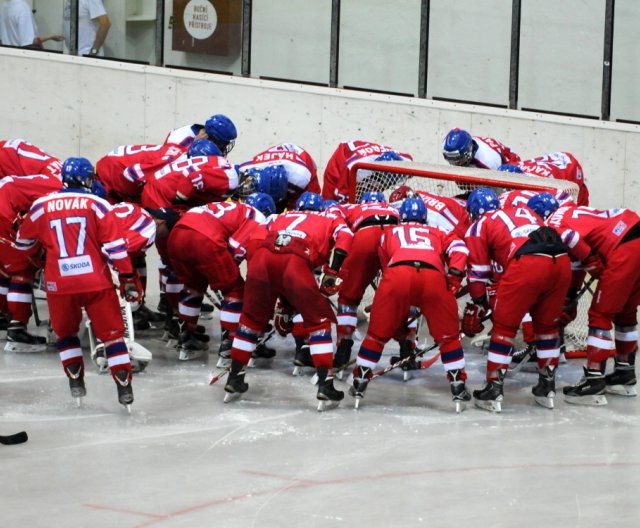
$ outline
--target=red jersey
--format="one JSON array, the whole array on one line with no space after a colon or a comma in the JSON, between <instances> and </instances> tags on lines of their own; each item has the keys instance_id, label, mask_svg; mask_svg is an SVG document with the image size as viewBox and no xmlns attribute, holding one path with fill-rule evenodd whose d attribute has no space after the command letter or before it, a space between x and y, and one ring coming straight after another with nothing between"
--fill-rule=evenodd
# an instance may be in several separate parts
<instances>
[{"instance_id":1,"label":"red jersey","mask_svg":"<svg viewBox=\"0 0 640 528\"><path fill-rule=\"evenodd\" d=\"M13 225L19 215L26 214L29 210L35 200L50 193L59 191L62 187L62 182L57 178L53 176L41 175L33 175L29 176L11 176L5 177L0 180L0 232L3 236L7 236L13 232Z\"/></svg>"},{"instance_id":2,"label":"red jersey","mask_svg":"<svg viewBox=\"0 0 640 528\"><path fill-rule=\"evenodd\" d=\"M142 188L148 177L184 154L185 149L177 145L166 144L164 145L130 145L117 147L106 156L100 159L96 164L97 179L103 184L108 193L117 195L121 199L139 204Z\"/></svg>"},{"instance_id":3,"label":"red jersey","mask_svg":"<svg viewBox=\"0 0 640 528\"><path fill-rule=\"evenodd\" d=\"M368 225L375 225L395 223L396 225L399 221L399 214L396 208L386 204L376 203L365 203L361 204L345 204L340 207L344 214L346 222L352 231L355 232L361 227ZM388 220L395 217L395 222Z\"/></svg>"},{"instance_id":4,"label":"red jersey","mask_svg":"<svg viewBox=\"0 0 640 528\"><path fill-rule=\"evenodd\" d=\"M223 156L199 156L176 161L155 172L147 181L142 193L142 203L144 207L158 208L165 207L176 207L182 209L187 209L216 201L222 201L231 195L238 184L238 173Z\"/></svg>"},{"instance_id":5,"label":"red jersey","mask_svg":"<svg viewBox=\"0 0 640 528\"><path fill-rule=\"evenodd\" d=\"M437 195L426 191L417 190L416 193L423 201L427 210L427 224L431 226L437 226L448 232L453 230L458 237L463 238L470 224L469 216L466 210L466 205L465 201L455 198Z\"/></svg>"},{"instance_id":6,"label":"red jersey","mask_svg":"<svg viewBox=\"0 0 640 528\"><path fill-rule=\"evenodd\" d=\"M628 209L597 210L589 207L576 207L568 206L558 208L546 221L547 225L553 227L560 233L563 240L570 249L571 254L580 260L585 260L592 249L596 251L606 260L631 228L640 222L640 216Z\"/></svg>"},{"instance_id":7,"label":"red jersey","mask_svg":"<svg viewBox=\"0 0 640 528\"><path fill-rule=\"evenodd\" d=\"M360 162L373 161L385 152L394 152L409 162L413 160L411 155L399 152L389 147L361 140L341 142L327 163L324 174L322 195L324 199L331 199L343 203L355 200L356 185L371 175L372 171L364 169L358 170L355 179L352 175L351 169L355 163Z\"/></svg>"},{"instance_id":8,"label":"red jersey","mask_svg":"<svg viewBox=\"0 0 640 528\"><path fill-rule=\"evenodd\" d=\"M136 256L145 252L154 243L156 235L156 225L151 215L146 211L137 205L125 202L121 202L113 206L114 213L119 222L125 236L127 247L127 251L130 256Z\"/></svg>"},{"instance_id":9,"label":"red jersey","mask_svg":"<svg viewBox=\"0 0 640 528\"><path fill-rule=\"evenodd\" d=\"M164 143L177 145L186 149L191 145L200 131L204 128L203 125L196 124L179 127L173 130L166 136Z\"/></svg>"},{"instance_id":10,"label":"red jersey","mask_svg":"<svg viewBox=\"0 0 640 528\"><path fill-rule=\"evenodd\" d=\"M480 168L496 170L503 164L517 164L522 159L508 147L496 139L488 137L473 136L473 140L477 146L471 165Z\"/></svg>"},{"instance_id":11,"label":"red jersey","mask_svg":"<svg viewBox=\"0 0 640 528\"><path fill-rule=\"evenodd\" d=\"M237 202L212 203L191 209L176 223L175 228L190 228L205 236L220 247L227 248L233 255L235 260L240 261L246 256L248 244L254 230L263 224L266 220L263 214L251 206Z\"/></svg>"},{"instance_id":12,"label":"red jersey","mask_svg":"<svg viewBox=\"0 0 640 528\"><path fill-rule=\"evenodd\" d=\"M13 140L0 141L0 177L11 176L24 176L42 174L55 177L61 181L61 173L62 165L59 159L52 156L28 142L22 139L11 139Z\"/></svg>"},{"instance_id":13,"label":"red jersey","mask_svg":"<svg viewBox=\"0 0 640 528\"><path fill-rule=\"evenodd\" d=\"M575 183L579 188L579 192L577 200L577 205L582 206L587 206L589 201L589 192L586 186L582 169L580 164L573 155L567 152L555 152L550 154L538 157L528 160L520 161L517 165L525 174L529 175L568 181Z\"/></svg>"},{"instance_id":14,"label":"red jersey","mask_svg":"<svg viewBox=\"0 0 640 528\"><path fill-rule=\"evenodd\" d=\"M108 260L109 258L120 273L133 273L133 268L127 253L127 247L121 227L108 202L93 195L72 190L65 190L42 197L35 201L19 230L16 240L18 248L28 252L36 252L40 243L44 246L47 255L44 272L47 294L71 294L103 290L113 286Z\"/></svg>"},{"instance_id":15,"label":"red jersey","mask_svg":"<svg viewBox=\"0 0 640 528\"><path fill-rule=\"evenodd\" d=\"M492 260L503 270L507 269L508 264L522 246L529 241L529 234L544 225L542 219L527 207L517 207L506 210L497 210L486 213L478 220L472 224L465 236L465 242L469 250L469 267L468 280L470 293L473 298L482 297L485 292L486 283L492 278Z\"/></svg>"},{"instance_id":16,"label":"red jersey","mask_svg":"<svg viewBox=\"0 0 640 528\"><path fill-rule=\"evenodd\" d=\"M530 198L540 193L538 191L522 190L513 190L502 193L498 198L502 209L507 209L521 207L528 207L527 204Z\"/></svg>"},{"instance_id":17,"label":"red jersey","mask_svg":"<svg viewBox=\"0 0 640 528\"><path fill-rule=\"evenodd\" d=\"M463 241L452 232L446 232L438 227L412 222L408 222L395 226L389 226L385 227L380 243L380 247L378 252L383 269L383 275L386 268L405 261L413 262L417 261L427 263L444 274L446 265L463 271L466 266L468 251Z\"/></svg>"},{"instance_id":18,"label":"red jersey","mask_svg":"<svg viewBox=\"0 0 640 528\"><path fill-rule=\"evenodd\" d=\"M269 166L282 165L286 172L288 183L287 207L291 210L295 208L296 202L302 193L306 191L320 194L320 186L318 180L316 163L306 150L292 143L282 143L273 146L253 157L251 161L245 162L240 166L243 171L255 168L263 168Z\"/></svg>"},{"instance_id":19,"label":"red jersey","mask_svg":"<svg viewBox=\"0 0 640 528\"><path fill-rule=\"evenodd\" d=\"M328 262L330 254L333 248L342 250L348 253L354 235L347 225L342 215L329 211L322 212L306 211L292 211L271 217L263 244L274 252L287 253L295 253L308 259L312 267L316 267Z\"/></svg>"}]
</instances>

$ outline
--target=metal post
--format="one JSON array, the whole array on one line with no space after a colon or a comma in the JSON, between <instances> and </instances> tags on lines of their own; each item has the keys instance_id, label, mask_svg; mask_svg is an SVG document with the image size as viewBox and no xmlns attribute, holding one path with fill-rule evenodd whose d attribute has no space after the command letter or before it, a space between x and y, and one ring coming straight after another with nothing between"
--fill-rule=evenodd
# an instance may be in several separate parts
<instances>
[{"instance_id":1,"label":"metal post","mask_svg":"<svg viewBox=\"0 0 640 528\"><path fill-rule=\"evenodd\" d=\"M165 27L164 29L165 13L165 0L156 0L156 23L155 28L156 32L155 37L155 63L158 67L164 65L164 35Z\"/></svg>"},{"instance_id":2,"label":"metal post","mask_svg":"<svg viewBox=\"0 0 640 528\"><path fill-rule=\"evenodd\" d=\"M78 51L78 26L79 0L70 0L70 32L69 53L72 55L77 55Z\"/></svg>"},{"instance_id":3,"label":"metal post","mask_svg":"<svg viewBox=\"0 0 640 528\"><path fill-rule=\"evenodd\" d=\"M521 28L521 16L522 0L513 0L512 5L511 45L510 64L509 89L509 109L517 109L518 105L519 73L520 32Z\"/></svg>"},{"instance_id":4,"label":"metal post","mask_svg":"<svg viewBox=\"0 0 640 528\"><path fill-rule=\"evenodd\" d=\"M605 10L604 46L603 69L602 102L601 100L601 116L602 120L610 120L611 100L612 68L614 24L615 0L607 0Z\"/></svg>"},{"instance_id":5,"label":"metal post","mask_svg":"<svg viewBox=\"0 0 640 528\"><path fill-rule=\"evenodd\" d=\"M429 34L430 12L430 0L421 0L420 27L419 60L419 76L418 97L423 98L427 97L428 60Z\"/></svg>"},{"instance_id":6,"label":"metal post","mask_svg":"<svg viewBox=\"0 0 640 528\"><path fill-rule=\"evenodd\" d=\"M340 0L332 0L331 23L330 64L329 87L338 87L338 82L339 49L340 27Z\"/></svg>"},{"instance_id":7,"label":"metal post","mask_svg":"<svg viewBox=\"0 0 640 528\"><path fill-rule=\"evenodd\" d=\"M243 0L242 9L242 29L241 64L241 72L242 76L249 77L251 72L251 44L252 22L252 0Z\"/></svg>"}]
</instances>

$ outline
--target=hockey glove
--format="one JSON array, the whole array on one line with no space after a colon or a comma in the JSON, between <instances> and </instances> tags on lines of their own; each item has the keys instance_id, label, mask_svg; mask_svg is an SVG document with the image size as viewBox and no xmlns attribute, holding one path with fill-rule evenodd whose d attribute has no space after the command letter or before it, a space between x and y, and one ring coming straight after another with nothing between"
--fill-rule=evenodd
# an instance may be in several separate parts
<instances>
[{"instance_id":1,"label":"hockey glove","mask_svg":"<svg viewBox=\"0 0 640 528\"><path fill-rule=\"evenodd\" d=\"M481 321L487 313L487 311L482 305L473 303L467 303L464 311L462 323L462 331L467 337L472 337L480 333L485 328Z\"/></svg>"},{"instance_id":2,"label":"hockey glove","mask_svg":"<svg viewBox=\"0 0 640 528\"><path fill-rule=\"evenodd\" d=\"M563 327L567 326L569 324L576 319L577 315L577 304L578 306L577 297L577 289L571 288L566 296L563 308L558 320L558 324Z\"/></svg>"},{"instance_id":3,"label":"hockey glove","mask_svg":"<svg viewBox=\"0 0 640 528\"><path fill-rule=\"evenodd\" d=\"M462 288L462 282L464 277L464 273L458 269L454 268L450 268L446 277L447 287L455 297Z\"/></svg>"},{"instance_id":4,"label":"hockey glove","mask_svg":"<svg viewBox=\"0 0 640 528\"><path fill-rule=\"evenodd\" d=\"M279 298L275 306L274 317L274 326L277 332L280 336L284 337L291 333L294 327L293 318L295 312L293 307L286 304Z\"/></svg>"},{"instance_id":5,"label":"hockey glove","mask_svg":"<svg viewBox=\"0 0 640 528\"><path fill-rule=\"evenodd\" d=\"M599 254L595 253L591 253L583 262L583 269L593 277L597 279L602 273L604 269L604 264Z\"/></svg>"},{"instance_id":6,"label":"hockey glove","mask_svg":"<svg viewBox=\"0 0 640 528\"><path fill-rule=\"evenodd\" d=\"M119 274L120 292L123 298L128 302L139 302L142 300L144 293L139 274L137 272L130 274Z\"/></svg>"},{"instance_id":7,"label":"hockey glove","mask_svg":"<svg viewBox=\"0 0 640 528\"><path fill-rule=\"evenodd\" d=\"M322 269L322 275L320 281L320 291L324 296L329 296L336 294L339 290L341 286L342 280L338 276L338 271L335 270L327 265L324 265Z\"/></svg>"}]
</instances>

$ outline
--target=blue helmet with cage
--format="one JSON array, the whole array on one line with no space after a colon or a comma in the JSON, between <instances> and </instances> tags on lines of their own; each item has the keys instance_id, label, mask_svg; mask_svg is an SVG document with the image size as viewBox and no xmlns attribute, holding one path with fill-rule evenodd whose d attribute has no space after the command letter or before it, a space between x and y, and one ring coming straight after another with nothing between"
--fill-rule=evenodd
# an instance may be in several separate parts
<instances>
[{"instance_id":1,"label":"blue helmet with cage","mask_svg":"<svg viewBox=\"0 0 640 528\"><path fill-rule=\"evenodd\" d=\"M426 223L427 219L427 209L421 198L406 198L399 207L400 218L402 222L413 222Z\"/></svg>"},{"instance_id":2,"label":"blue helmet with cage","mask_svg":"<svg viewBox=\"0 0 640 528\"><path fill-rule=\"evenodd\" d=\"M200 156L222 156L222 152L216 144L211 141L207 139L199 139L192 142L188 150L188 155L190 158Z\"/></svg>"},{"instance_id":3,"label":"blue helmet with cage","mask_svg":"<svg viewBox=\"0 0 640 528\"><path fill-rule=\"evenodd\" d=\"M277 203L286 197L288 190L288 184L287 171L283 165L274 165L272 166L265 167L264 172L267 173L269 180L269 192L268 192Z\"/></svg>"},{"instance_id":4,"label":"blue helmet with cage","mask_svg":"<svg viewBox=\"0 0 640 528\"><path fill-rule=\"evenodd\" d=\"M300 211L322 211L324 202L322 198L319 194L311 192L304 192L298 199L296 203L296 209Z\"/></svg>"},{"instance_id":5,"label":"blue helmet with cage","mask_svg":"<svg viewBox=\"0 0 640 528\"><path fill-rule=\"evenodd\" d=\"M527 206L544 219L548 218L552 214L557 210L560 205L555 196L547 192L542 192L530 198L527 203Z\"/></svg>"},{"instance_id":6,"label":"blue helmet with cage","mask_svg":"<svg viewBox=\"0 0 640 528\"><path fill-rule=\"evenodd\" d=\"M227 155L233 148L237 137L237 131L235 126L231 120L226 116L222 114L215 114L206 121L204 128L208 138L218 146L223 155Z\"/></svg>"},{"instance_id":7,"label":"blue helmet with cage","mask_svg":"<svg viewBox=\"0 0 640 528\"><path fill-rule=\"evenodd\" d=\"M523 173L523 171L521 168L514 164L503 164L498 167L497 171L516 173Z\"/></svg>"},{"instance_id":8,"label":"blue helmet with cage","mask_svg":"<svg viewBox=\"0 0 640 528\"><path fill-rule=\"evenodd\" d=\"M402 161L403 159L397 152L393 151L386 151L374 159L374 161L381 161L379 162L388 161Z\"/></svg>"},{"instance_id":9,"label":"blue helmet with cage","mask_svg":"<svg viewBox=\"0 0 640 528\"><path fill-rule=\"evenodd\" d=\"M259 211L266 216L268 216L276 213L276 206L274 201L272 197L268 194L261 192L256 192L251 194L245 199L245 203L255 208Z\"/></svg>"},{"instance_id":10,"label":"blue helmet with cage","mask_svg":"<svg viewBox=\"0 0 640 528\"><path fill-rule=\"evenodd\" d=\"M481 217L484 213L499 209L500 205L499 199L494 191L488 188L478 188L471 192L467 200L466 209L472 220L476 220Z\"/></svg>"},{"instance_id":11,"label":"blue helmet with cage","mask_svg":"<svg viewBox=\"0 0 640 528\"><path fill-rule=\"evenodd\" d=\"M240 197L245 198L250 194L257 192L269 194L274 200L277 203L285 198L288 190L288 181L285 168L281 165L277 165L258 168L251 168L244 170L240 166L240 180L237 193Z\"/></svg>"},{"instance_id":12,"label":"blue helmet with cage","mask_svg":"<svg viewBox=\"0 0 640 528\"><path fill-rule=\"evenodd\" d=\"M92 190L95 174L94 167L88 159L81 157L70 157L65 160L62 166L61 176L63 184L68 188L83 188L88 190Z\"/></svg>"},{"instance_id":13,"label":"blue helmet with cage","mask_svg":"<svg viewBox=\"0 0 640 528\"><path fill-rule=\"evenodd\" d=\"M442 147L442 152L444 157L451 165L460 166L469 166L473 160L475 145L471 135L466 131L458 128L454 128L445 137Z\"/></svg>"},{"instance_id":14,"label":"blue helmet with cage","mask_svg":"<svg viewBox=\"0 0 640 528\"><path fill-rule=\"evenodd\" d=\"M379 192L368 191L364 192L358 201L359 204L368 203L387 203L383 193Z\"/></svg>"}]
</instances>

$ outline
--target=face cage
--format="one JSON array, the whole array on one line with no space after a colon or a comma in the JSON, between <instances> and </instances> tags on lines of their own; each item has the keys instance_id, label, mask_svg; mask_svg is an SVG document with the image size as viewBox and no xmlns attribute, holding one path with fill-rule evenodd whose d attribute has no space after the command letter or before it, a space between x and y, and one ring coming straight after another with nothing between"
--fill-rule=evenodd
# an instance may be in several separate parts
<instances>
[{"instance_id":1,"label":"face cage","mask_svg":"<svg viewBox=\"0 0 640 528\"><path fill-rule=\"evenodd\" d=\"M473 155L472 148L470 148L463 152L444 152L444 156L448 163L455 166L469 166L473 159Z\"/></svg>"},{"instance_id":2,"label":"face cage","mask_svg":"<svg viewBox=\"0 0 640 528\"><path fill-rule=\"evenodd\" d=\"M222 156L226 157L233 149L235 145L235 140L233 140L226 142L210 137L209 139L220 149Z\"/></svg>"},{"instance_id":3,"label":"face cage","mask_svg":"<svg viewBox=\"0 0 640 528\"><path fill-rule=\"evenodd\" d=\"M247 198L252 193L256 192L256 188L253 176L247 174L241 181L236 189L234 194L243 200Z\"/></svg>"}]
</instances>

